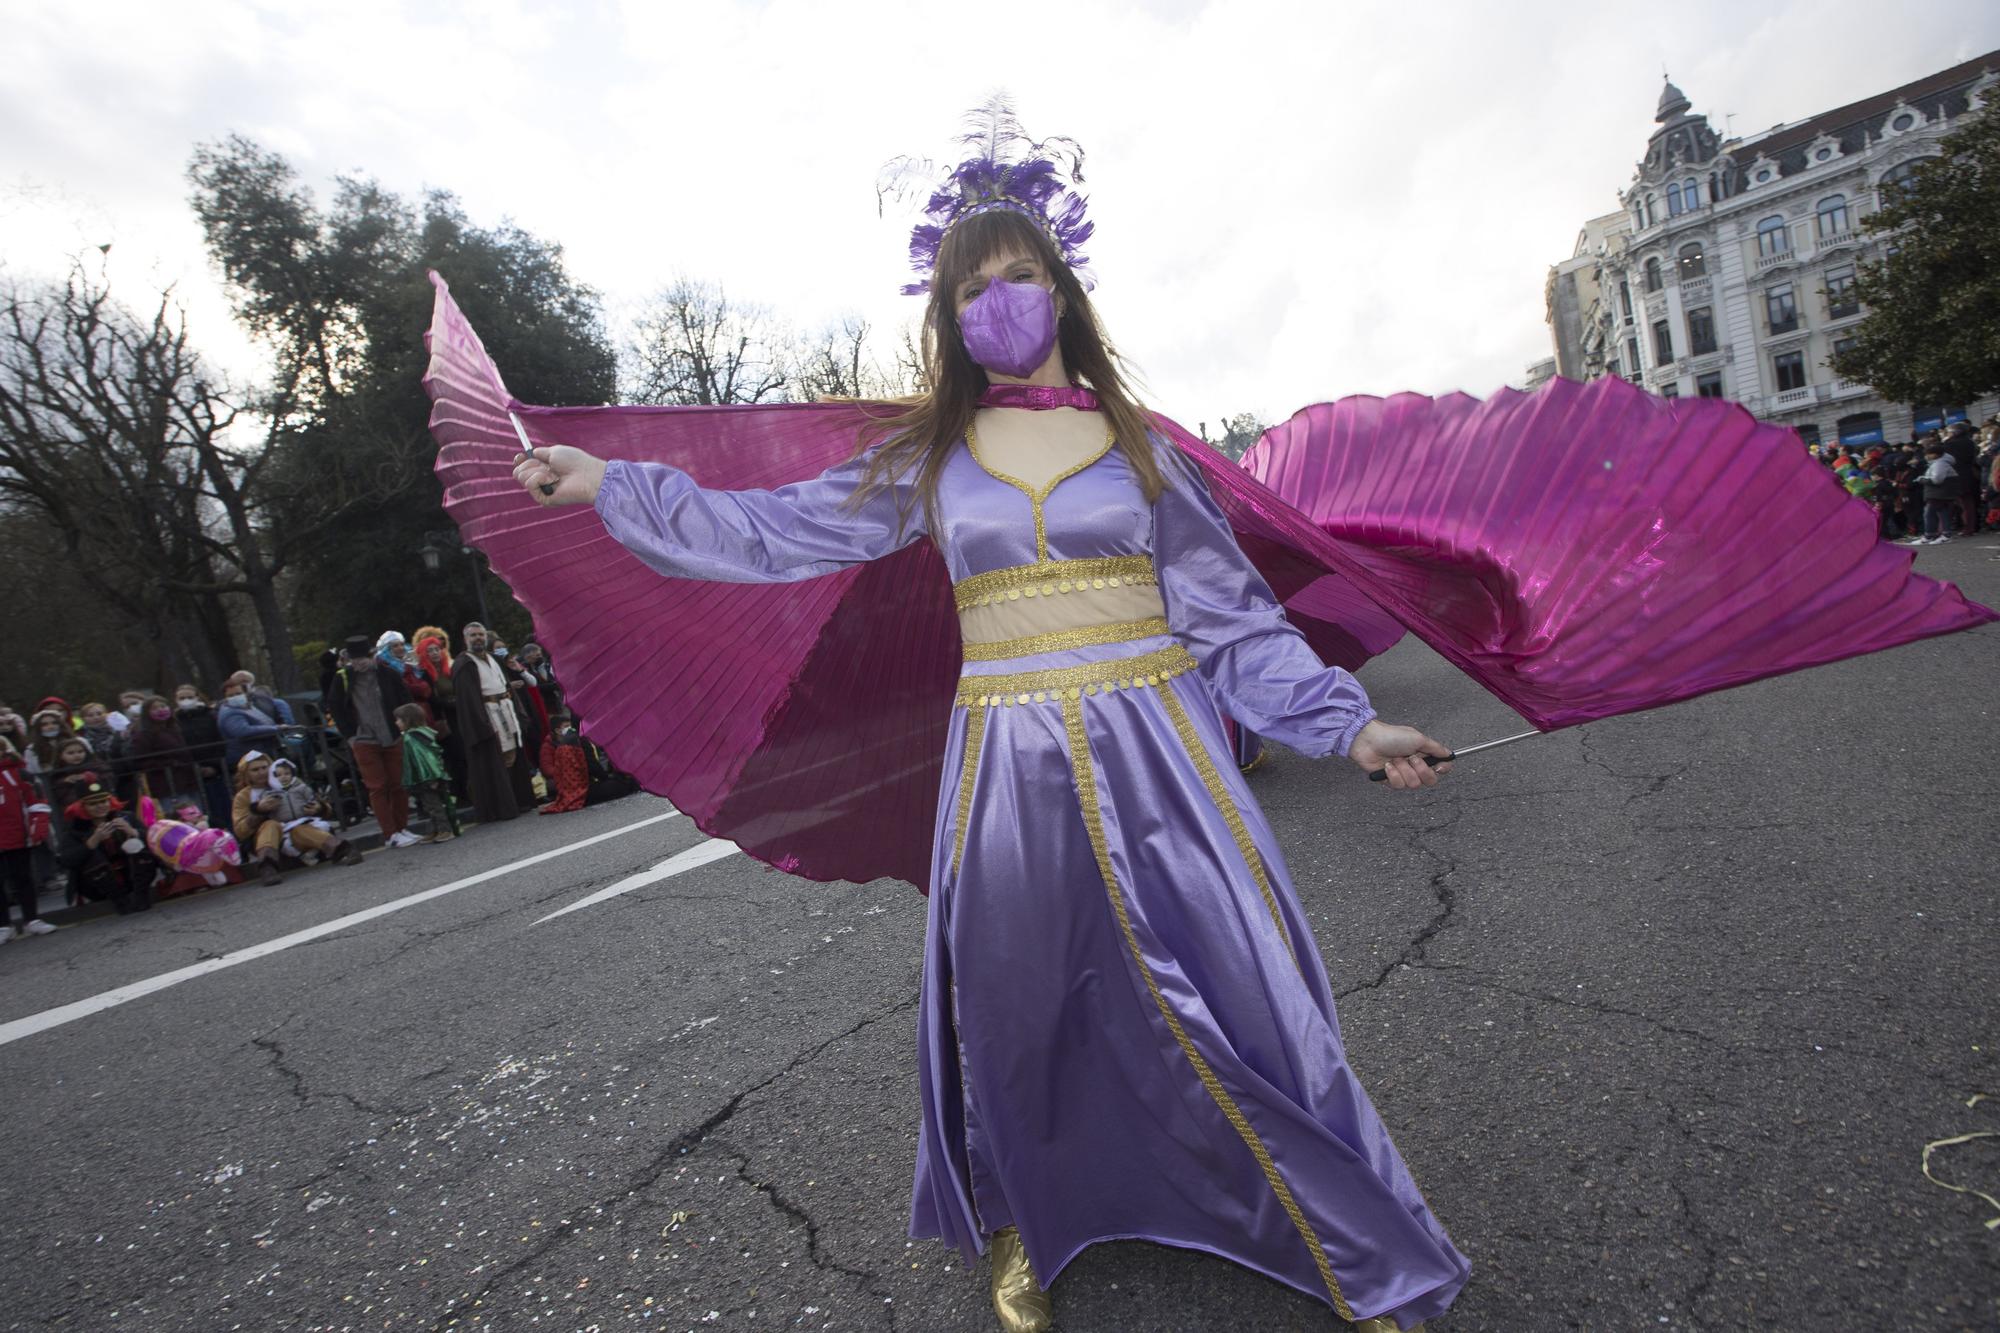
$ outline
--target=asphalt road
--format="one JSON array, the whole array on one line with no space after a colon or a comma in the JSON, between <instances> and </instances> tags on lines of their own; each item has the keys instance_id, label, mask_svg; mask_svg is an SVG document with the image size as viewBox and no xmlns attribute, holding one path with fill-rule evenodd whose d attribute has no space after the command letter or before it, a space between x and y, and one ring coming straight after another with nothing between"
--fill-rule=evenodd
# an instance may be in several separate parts
<instances>
[{"instance_id":1,"label":"asphalt road","mask_svg":"<svg viewBox=\"0 0 2000 1333\"><path fill-rule=\"evenodd\" d=\"M915 1126L913 1043L923 901L905 885L808 885L732 854L685 869L703 838L659 801L639 798L560 818L527 818L456 841L72 927L0 950L0 1116L11 1134L0 1191L1 1327L99 1330L674 1329L986 1330L985 1272L904 1235ZM1981 1227L1991 1211L1920 1174L1925 1142L2000 1125L1999 1089L2000 938L1991 905L2000 870L1997 630L1988 628L1530 742L1467 763L1437 792L1397 797L1343 769L1280 754L1253 781L1282 835L1338 991L1349 1052L1434 1208L1475 1266L1461 1302L1434 1330L2000 1328L2000 1234ZM1221 1261L1128 1242L1087 1251L1054 1291L1065 1332L1336 1328L1321 1306ZM1404 644L1365 673L1383 710L1461 744L1508 732L1512 716L1422 647ZM1919 564L2000 605L2000 540L1922 551ZM1940 1150L1937 1174L2000 1194L2000 1140ZM662 865L677 870L564 915L540 918ZM208 969L92 1010L122 987ZM354 923L339 919L431 890L435 895Z\"/></svg>"}]
</instances>

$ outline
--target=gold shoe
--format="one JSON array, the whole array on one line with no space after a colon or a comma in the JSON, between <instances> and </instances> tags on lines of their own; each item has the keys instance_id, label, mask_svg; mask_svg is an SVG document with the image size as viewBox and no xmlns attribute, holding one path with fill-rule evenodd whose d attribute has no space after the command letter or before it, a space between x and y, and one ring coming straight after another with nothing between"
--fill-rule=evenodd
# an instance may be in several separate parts
<instances>
[{"instance_id":1,"label":"gold shoe","mask_svg":"<svg viewBox=\"0 0 2000 1333\"><path fill-rule=\"evenodd\" d=\"M1350 1326L1357 1333L1423 1333L1424 1327L1421 1323L1406 1331L1402 1331L1393 1317L1387 1316L1377 1316L1353 1322Z\"/></svg>"},{"instance_id":2,"label":"gold shoe","mask_svg":"<svg viewBox=\"0 0 2000 1333\"><path fill-rule=\"evenodd\" d=\"M1011 1226L993 1234L991 1248L993 1305L1004 1333L1047 1333L1053 1325L1052 1303L1033 1272L1017 1229Z\"/></svg>"}]
</instances>

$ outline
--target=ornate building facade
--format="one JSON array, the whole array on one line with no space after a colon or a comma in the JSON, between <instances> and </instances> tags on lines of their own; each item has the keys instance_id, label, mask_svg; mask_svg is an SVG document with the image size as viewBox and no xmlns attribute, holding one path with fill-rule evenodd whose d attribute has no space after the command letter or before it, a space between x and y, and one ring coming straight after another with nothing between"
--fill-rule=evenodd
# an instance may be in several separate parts
<instances>
[{"instance_id":1,"label":"ornate building facade","mask_svg":"<svg viewBox=\"0 0 2000 1333\"><path fill-rule=\"evenodd\" d=\"M2000 78L1999 51L1870 98L1754 135L1724 141L1670 81L1663 88L1647 150L1616 212L1586 222L1572 256L1550 270L1546 302L1559 374L1580 380L1616 373L1660 395L1726 397L1740 402L1757 417L1789 425L1810 442L1903 440L1968 414L1976 422L2000 412L2000 398L1969 404L1900 404L1837 376L1826 363L1866 312L1852 296L1856 266L1882 257L1883 238L1866 237L1859 225L1965 115Z\"/></svg>"}]
</instances>

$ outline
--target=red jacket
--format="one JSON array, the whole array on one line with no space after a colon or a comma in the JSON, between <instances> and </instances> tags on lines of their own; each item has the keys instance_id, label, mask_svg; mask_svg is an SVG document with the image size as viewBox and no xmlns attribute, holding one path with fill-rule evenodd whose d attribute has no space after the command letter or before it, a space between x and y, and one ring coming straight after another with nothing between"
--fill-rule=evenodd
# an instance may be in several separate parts
<instances>
[{"instance_id":1,"label":"red jacket","mask_svg":"<svg viewBox=\"0 0 2000 1333\"><path fill-rule=\"evenodd\" d=\"M15 851L38 845L46 841L50 830L50 809L37 786L26 772L23 762L14 755L0 755L0 851Z\"/></svg>"}]
</instances>

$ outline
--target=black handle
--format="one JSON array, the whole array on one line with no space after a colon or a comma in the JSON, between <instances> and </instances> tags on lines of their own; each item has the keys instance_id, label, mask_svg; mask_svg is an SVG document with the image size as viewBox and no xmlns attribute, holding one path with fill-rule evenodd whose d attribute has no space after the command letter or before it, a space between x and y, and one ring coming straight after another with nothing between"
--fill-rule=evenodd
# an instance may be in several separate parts
<instances>
[{"instance_id":1,"label":"black handle","mask_svg":"<svg viewBox=\"0 0 2000 1333\"><path fill-rule=\"evenodd\" d=\"M1443 763L1450 762L1457 757L1453 754L1441 757L1426 753L1420 756L1427 765L1434 768ZM1386 781L1386 770L1376 770L1369 773L1369 780L1376 782Z\"/></svg>"},{"instance_id":2,"label":"black handle","mask_svg":"<svg viewBox=\"0 0 2000 1333\"><path fill-rule=\"evenodd\" d=\"M555 483L541 484L538 488L544 496L553 496L557 488ZM524 452L518 456L517 461L533 460L532 453Z\"/></svg>"}]
</instances>

